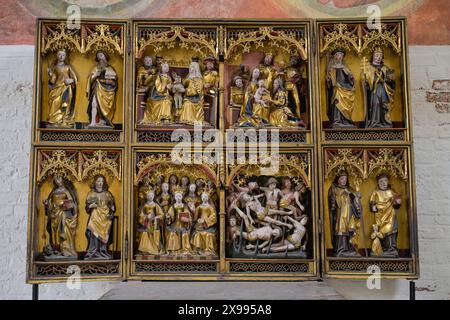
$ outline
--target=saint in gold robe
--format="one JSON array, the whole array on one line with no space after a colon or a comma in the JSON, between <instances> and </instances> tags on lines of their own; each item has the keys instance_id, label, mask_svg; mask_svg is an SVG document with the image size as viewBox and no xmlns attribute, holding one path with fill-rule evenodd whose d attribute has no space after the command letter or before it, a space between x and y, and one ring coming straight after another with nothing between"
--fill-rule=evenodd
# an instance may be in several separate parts
<instances>
[{"instance_id":1,"label":"saint in gold robe","mask_svg":"<svg viewBox=\"0 0 450 320\"><path fill-rule=\"evenodd\" d=\"M50 243L53 249L57 250L59 252L64 256L71 257L78 257L75 248L75 236L78 219L76 203L75 200L68 190L64 188L57 188L52 191L48 197L46 204L46 213L49 218L47 228L50 235Z\"/></svg>"},{"instance_id":2,"label":"saint in gold robe","mask_svg":"<svg viewBox=\"0 0 450 320\"><path fill-rule=\"evenodd\" d=\"M204 221L202 223L196 222L193 233L192 241L192 245L195 250L200 254L213 255L217 255L217 240L216 233L217 215L215 209L210 205L205 205L201 204L203 205L198 206L196 212L196 216Z\"/></svg>"},{"instance_id":3,"label":"saint in gold robe","mask_svg":"<svg viewBox=\"0 0 450 320\"><path fill-rule=\"evenodd\" d=\"M74 112L76 92L77 77L70 65L64 65L60 66L56 65L51 70L52 74L49 80L49 112L47 122L55 126L60 126L64 127L73 125L74 121L75 112ZM70 84L66 84L67 79L71 79L74 81Z\"/></svg>"},{"instance_id":4,"label":"saint in gold robe","mask_svg":"<svg viewBox=\"0 0 450 320\"><path fill-rule=\"evenodd\" d=\"M394 198L396 194L395 190L389 189L385 190L377 189L372 194L370 198L369 203L371 207L375 204L377 209L375 213L375 221L378 226L378 230L383 234L383 238L397 232L397 218L396 211L394 207Z\"/></svg>"},{"instance_id":5,"label":"saint in gold robe","mask_svg":"<svg viewBox=\"0 0 450 320\"><path fill-rule=\"evenodd\" d=\"M140 210L139 215L139 224L143 227L142 232L140 238L138 250L144 253L156 255L161 253L164 249L162 246L162 236L163 232L162 228L164 219L164 213L161 207L157 203L153 202L154 203L145 203Z\"/></svg>"},{"instance_id":6,"label":"saint in gold robe","mask_svg":"<svg viewBox=\"0 0 450 320\"><path fill-rule=\"evenodd\" d=\"M204 101L203 88L203 78L189 78L182 81L185 88L185 94L180 112L179 118L179 122L185 124L193 125L195 122L199 122L201 125L204 121L204 112L203 105Z\"/></svg>"},{"instance_id":7,"label":"saint in gold robe","mask_svg":"<svg viewBox=\"0 0 450 320\"><path fill-rule=\"evenodd\" d=\"M355 92L353 78L351 71L346 66L342 65L337 66L331 65L328 75L329 77L326 84L327 86L328 112L328 116L330 123L330 127L354 127L352 120L352 115L355 104Z\"/></svg>"},{"instance_id":8,"label":"saint in gold robe","mask_svg":"<svg viewBox=\"0 0 450 320\"><path fill-rule=\"evenodd\" d=\"M276 92L273 102L274 109L270 113L269 122L274 126L286 128L284 127L293 127L297 126L297 121L300 120L296 118L289 108L287 104L288 101L287 96L287 92L281 89Z\"/></svg>"},{"instance_id":9,"label":"saint in gold robe","mask_svg":"<svg viewBox=\"0 0 450 320\"><path fill-rule=\"evenodd\" d=\"M108 65L104 69L99 66L95 66L91 72L87 82L87 94L89 98L88 113L90 123L97 123L104 121L107 126L114 127L112 122L116 107L116 94L118 86L117 81L117 76L116 72L112 66ZM97 115L98 119L91 119L92 115L91 114L92 108L97 108ZM99 73L99 77L95 75Z\"/></svg>"},{"instance_id":10,"label":"saint in gold robe","mask_svg":"<svg viewBox=\"0 0 450 320\"><path fill-rule=\"evenodd\" d=\"M169 209L166 215L167 226L166 231L166 249L168 253L175 254L193 254L190 243L190 230L192 223L192 216L188 208L185 204L180 204L174 203ZM184 216L188 221L181 221Z\"/></svg>"},{"instance_id":11,"label":"saint in gold robe","mask_svg":"<svg viewBox=\"0 0 450 320\"><path fill-rule=\"evenodd\" d=\"M172 110L173 99L170 93L169 86L173 83L169 75L165 74L158 74L156 78L154 86L151 91L150 96L147 101L146 105L146 109L141 124L159 124L163 121L173 121Z\"/></svg>"},{"instance_id":12,"label":"saint in gold robe","mask_svg":"<svg viewBox=\"0 0 450 320\"><path fill-rule=\"evenodd\" d=\"M90 215L87 230L91 234L98 240L103 244L107 244L109 241L110 232L115 209L114 198L112 194L108 191L96 192L98 191L90 191L87 196L86 201L86 210ZM92 209L88 209L90 204L94 203L98 206Z\"/></svg>"}]
</instances>

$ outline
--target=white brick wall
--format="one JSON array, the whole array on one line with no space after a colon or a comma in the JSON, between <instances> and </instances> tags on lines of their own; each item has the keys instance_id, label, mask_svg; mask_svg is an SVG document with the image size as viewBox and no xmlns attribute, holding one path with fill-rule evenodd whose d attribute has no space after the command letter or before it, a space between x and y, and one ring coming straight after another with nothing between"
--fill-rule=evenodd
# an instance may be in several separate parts
<instances>
[{"instance_id":1,"label":"white brick wall","mask_svg":"<svg viewBox=\"0 0 450 320\"><path fill-rule=\"evenodd\" d=\"M414 140L415 146L420 258L421 262L421 278L417 283L418 290L416 295L418 299L450 299L450 197L450 113L438 113L433 103L426 101L426 91L431 89L433 80L450 79L450 46L410 46L411 74L411 94L414 118ZM26 299L31 297L31 286L25 284L28 183L28 175L30 140L33 64L34 46L0 46L0 216L0 299ZM408 297L408 281L382 281L382 290L366 290L364 281L327 280L327 282L348 298L381 298L388 299ZM98 282L96 283L83 283L81 290L69 290L62 284L40 285L40 299L95 299L113 287L114 283Z\"/></svg>"}]
</instances>

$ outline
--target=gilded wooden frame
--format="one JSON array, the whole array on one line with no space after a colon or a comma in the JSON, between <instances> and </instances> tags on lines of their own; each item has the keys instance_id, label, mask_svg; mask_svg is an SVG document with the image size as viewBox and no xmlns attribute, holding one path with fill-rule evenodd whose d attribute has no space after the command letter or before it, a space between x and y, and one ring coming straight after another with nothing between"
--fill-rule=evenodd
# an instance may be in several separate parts
<instances>
[{"instance_id":1,"label":"gilded wooden frame","mask_svg":"<svg viewBox=\"0 0 450 320\"><path fill-rule=\"evenodd\" d=\"M366 278L370 274L359 272L330 272L325 250L324 217L325 213L323 153L327 148L403 148L407 150L409 177L407 183L411 195L408 201L411 208L409 212L412 256L410 271L382 273L382 277L415 279L419 277L414 159L411 124L412 120L409 91L409 77L406 26L406 18L382 18L382 23L398 23L401 27L401 61L404 73L403 87L405 111L405 141L339 141L325 140L322 130L319 43L319 28L321 24L354 23L364 23L365 18L357 18L308 20L294 19L265 20L257 19L235 20L227 19L182 19L178 20L166 19L132 20L86 19L82 23L104 23L123 24L124 30L122 41L124 45L123 112L123 124L119 141L44 141L40 137L39 120L41 116L41 90L42 82L40 76L42 72L41 41L42 24L46 22L54 23L63 20L53 19L37 19L37 30L34 78L35 82L33 101L32 140L30 159L29 212L28 220L27 283L45 283L65 281L68 276L39 277L33 272L34 264L33 231L35 227L35 200L37 152L42 149L56 150L60 148L79 150L90 150L100 148L107 150L122 150L122 203L123 203L120 271L118 275L110 276L83 276L82 280L90 281L103 280L241 280L287 281L313 280L325 277L348 278ZM232 263L259 263L259 259L230 259L225 256L225 206L226 184L220 190L220 254L216 272L160 272L141 274L135 272L132 248L130 238L132 234L134 212L133 201L134 194L133 183L134 162L136 152L169 152L175 143L171 142L144 142L137 139L135 121L136 116L135 79L135 57L137 50L137 27L154 25L161 26L203 26L214 27L217 31L216 54L220 79L218 111L220 115L217 127L223 134L226 128L223 116L225 108L224 88L225 84L224 71L228 50L225 38L227 28L240 27L281 26L300 25L305 28L305 46L308 57L309 78L308 89L310 108L310 128L306 142L280 142L280 153L294 153L309 152L313 164L311 179L313 187L312 193L313 217L314 258L307 261L310 272L305 273L267 272L230 272ZM304 258L298 261L291 259L276 259L265 263L283 264L304 263ZM218 174L219 179L227 180L227 169L221 164Z\"/></svg>"}]
</instances>

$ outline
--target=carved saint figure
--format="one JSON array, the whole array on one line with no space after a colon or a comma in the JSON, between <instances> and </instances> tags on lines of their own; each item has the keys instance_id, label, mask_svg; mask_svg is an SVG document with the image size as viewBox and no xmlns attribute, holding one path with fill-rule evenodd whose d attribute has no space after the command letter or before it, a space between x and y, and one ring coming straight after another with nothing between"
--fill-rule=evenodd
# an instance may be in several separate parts
<instances>
[{"instance_id":1,"label":"carved saint figure","mask_svg":"<svg viewBox=\"0 0 450 320\"><path fill-rule=\"evenodd\" d=\"M263 60L262 64L259 65L258 68L260 72L261 80L262 78L265 82L265 88L271 92L272 92L273 88L273 82L276 76L277 72L277 71L273 64L273 53L271 52L266 52Z\"/></svg>"},{"instance_id":2,"label":"carved saint figure","mask_svg":"<svg viewBox=\"0 0 450 320\"><path fill-rule=\"evenodd\" d=\"M193 252L190 242L192 225L193 219L189 209L183 201L183 190L179 187L175 187L173 190L175 202L170 207L166 215L166 249L169 254L193 255Z\"/></svg>"},{"instance_id":3,"label":"carved saint figure","mask_svg":"<svg viewBox=\"0 0 450 320\"><path fill-rule=\"evenodd\" d=\"M353 74L349 68L345 65L344 61L345 51L342 49L337 49L332 53L332 57L328 63L326 80L328 112L329 124L330 128L349 127L355 127L352 121L352 115L355 103L355 86Z\"/></svg>"},{"instance_id":4,"label":"carved saint figure","mask_svg":"<svg viewBox=\"0 0 450 320\"><path fill-rule=\"evenodd\" d=\"M77 77L72 67L67 62L67 54L65 50L60 50L56 53L57 59L47 70L49 78L49 112L47 121L51 126L58 127L68 127L73 126L74 122L75 110L76 87L78 82Z\"/></svg>"},{"instance_id":5,"label":"carved saint figure","mask_svg":"<svg viewBox=\"0 0 450 320\"><path fill-rule=\"evenodd\" d=\"M230 93L230 105L233 107L240 108L238 109L242 108L244 99L244 83L242 77L238 76L235 76L233 80L234 85L231 86Z\"/></svg>"},{"instance_id":6,"label":"carved saint figure","mask_svg":"<svg viewBox=\"0 0 450 320\"><path fill-rule=\"evenodd\" d=\"M201 195L201 199L202 203L196 208L196 213L195 215L197 219L194 226L193 230L192 243L193 248L201 255L217 255L217 235L216 237L217 229L216 227L217 223L217 214L215 208L210 203L210 198L208 190L204 190Z\"/></svg>"},{"instance_id":7,"label":"carved saint figure","mask_svg":"<svg viewBox=\"0 0 450 320\"><path fill-rule=\"evenodd\" d=\"M97 64L91 71L87 83L87 87L86 94L89 100L87 112L88 113L90 122L89 127L95 128L100 127L113 128L113 123L112 122L116 107L116 94L118 87L117 73L112 66L108 64L108 57L106 53L102 51L98 51L96 55L96 60Z\"/></svg>"},{"instance_id":8,"label":"carved saint figure","mask_svg":"<svg viewBox=\"0 0 450 320\"><path fill-rule=\"evenodd\" d=\"M145 56L142 62L142 65L138 67L137 74L137 82L138 90L141 92L149 92L149 89L153 88L154 83L157 73L157 68L153 65L153 61L151 57L152 56Z\"/></svg>"},{"instance_id":9,"label":"carved saint figure","mask_svg":"<svg viewBox=\"0 0 450 320\"><path fill-rule=\"evenodd\" d=\"M76 192L70 181L65 179L61 175L56 175L53 179L53 189L44 201L45 213L48 219L47 226L47 230L50 236L49 244L44 249L44 255L49 258L62 257L77 259L77 254L75 250L75 237L78 220L78 204Z\"/></svg>"},{"instance_id":10,"label":"carved saint figure","mask_svg":"<svg viewBox=\"0 0 450 320\"><path fill-rule=\"evenodd\" d=\"M255 68L252 72L252 77L245 90L244 98L243 103L238 121L238 125L243 127L248 126L259 126L262 121L268 121L266 120L262 120L259 116L255 115L253 106L254 104L254 96L258 88L258 83L260 75L260 72L258 68Z\"/></svg>"},{"instance_id":11,"label":"carved saint figure","mask_svg":"<svg viewBox=\"0 0 450 320\"><path fill-rule=\"evenodd\" d=\"M342 256L359 256L356 250L355 245L352 241L352 238L357 234L357 226L362 213L361 198L361 194L353 192L349 184L347 172L340 172L333 183L328 192L328 196L330 215L330 219L332 230L334 255L339 257Z\"/></svg>"},{"instance_id":12,"label":"carved saint figure","mask_svg":"<svg viewBox=\"0 0 450 320\"><path fill-rule=\"evenodd\" d=\"M266 82L263 80L258 80L258 87L253 97L253 105L252 110L253 116L257 118L260 122L269 124L270 105L269 104L271 100L271 96L269 91L266 87Z\"/></svg>"},{"instance_id":13,"label":"carved saint figure","mask_svg":"<svg viewBox=\"0 0 450 320\"><path fill-rule=\"evenodd\" d=\"M290 58L290 66L284 70L285 86L287 93L288 105L290 110L296 118L301 119L301 111L300 94L299 85L302 81L302 77L301 75L299 66L300 62L300 58L297 53L293 53Z\"/></svg>"},{"instance_id":14,"label":"carved saint figure","mask_svg":"<svg viewBox=\"0 0 450 320\"><path fill-rule=\"evenodd\" d=\"M378 253L383 256L394 257L398 257L397 246L398 225L397 218L397 214L396 210L400 208L401 204L401 195L395 192L389 184L389 176L386 174L382 174L377 177L377 188L371 195L369 202L370 211L375 214L375 222L376 228L374 228L374 232L379 232L381 235L376 234L377 238L381 238L382 253ZM372 250L372 255L378 255L377 252Z\"/></svg>"},{"instance_id":15,"label":"carved saint figure","mask_svg":"<svg viewBox=\"0 0 450 320\"><path fill-rule=\"evenodd\" d=\"M153 189L149 189L146 193L146 201L139 211L139 224L143 227L138 249L140 252L154 255L164 253L164 248L162 244L163 238L163 231L164 213L160 205L155 202L155 192Z\"/></svg>"},{"instance_id":16,"label":"carved saint figure","mask_svg":"<svg viewBox=\"0 0 450 320\"><path fill-rule=\"evenodd\" d=\"M172 80L169 74L169 66L167 62L161 62L161 70L155 78L155 83L151 90L149 98L147 100L147 104L143 120L142 118L141 124L156 124L167 123L173 120L172 113L172 109L173 99L169 91L172 89Z\"/></svg>"},{"instance_id":17,"label":"carved saint figure","mask_svg":"<svg viewBox=\"0 0 450 320\"><path fill-rule=\"evenodd\" d=\"M86 233L89 245L84 259L111 259L112 257L108 251L107 247L111 240L110 237L112 222L116 209L114 197L108 190L108 185L104 176L102 175L96 175L91 189L87 195L85 208L87 213L89 214L89 218Z\"/></svg>"},{"instance_id":18,"label":"carved saint figure","mask_svg":"<svg viewBox=\"0 0 450 320\"><path fill-rule=\"evenodd\" d=\"M365 109L366 113L365 126L367 128L388 128L392 127L391 113L394 102L395 85L394 70L385 65L383 61L384 57L383 51L378 46L373 53L371 63L364 66L363 81L363 87L365 99Z\"/></svg>"},{"instance_id":19,"label":"carved saint figure","mask_svg":"<svg viewBox=\"0 0 450 320\"><path fill-rule=\"evenodd\" d=\"M182 83L181 75L180 77L176 72L172 72L172 76L174 80L172 88L175 110L175 119L178 119L180 110L182 105L183 98L183 94L186 91Z\"/></svg>"},{"instance_id":20,"label":"carved saint figure","mask_svg":"<svg viewBox=\"0 0 450 320\"><path fill-rule=\"evenodd\" d=\"M288 106L288 98L287 91L284 89L282 80L279 78L275 79L273 84L274 96L270 101L273 106L273 110L270 112L269 121L271 125L279 127L295 127L304 125L303 121L296 117Z\"/></svg>"},{"instance_id":21,"label":"carved saint figure","mask_svg":"<svg viewBox=\"0 0 450 320\"><path fill-rule=\"evenodd\" d=\"M203 106L204 102L203 79L198 62L191 62L189 68L189 73L186 78L183 82L183 85L186 89L178 121L183 124L194 125L194 123L204 124L204 111Z\"/></svg>"}]
</instances>

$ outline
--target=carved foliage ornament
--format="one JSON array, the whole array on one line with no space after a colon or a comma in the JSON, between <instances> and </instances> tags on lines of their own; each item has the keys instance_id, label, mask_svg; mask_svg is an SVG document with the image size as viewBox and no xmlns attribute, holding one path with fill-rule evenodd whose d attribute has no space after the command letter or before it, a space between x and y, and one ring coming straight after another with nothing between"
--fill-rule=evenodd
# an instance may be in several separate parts
<instances>
[{"instance_id":1,"label":"carved foliage ornament","mask_svg":"<svg viewBox=\"0 0 450 320\"><path fill-rule=\"evenodd\" d=\"M43 35L41 49L41 54L46 54L50 52L55 52L61 49L65 49L69 51L77 51L83 54L102 50L110 54L117 53L123 56L124 52L123 29L121 26L106 25L107 24L92 25L82 24L79 29L70 29L64 22L56 25L46 24L43 25Z\"/></svg>"},{"instance_id":2,"label":"carved foliage ornament","mask_svg":"<svg viewBox=\"0 0 450 320\"><path fill-rule=\"evenodd\" d=\"M218 177L217 173L218 167L216 164L185 164L173 162L171 156L166 154L149 154L151 155L146 155L139 160L136 167L136 171L134 180L134 184L137 185L142 182L146 183L155 184L158 176L162 176L163 173L165 177L167 177L173 174L179 177L185 176L189 177L191 181L194 181L200 179L204 181L211 180L217 185L218 183Z\"/></svg>"},{"instance_id":3,"label":"carved foliage ornament","mask_svg":"<svg viewBox=\"0 0 450 320\"><path fill-rule=\"evenodd\" d=\"M102 150L98 150L93 152L85 151L73 151L59 150L51 151L45 150L38 153L39 160L38 175L38 181L43 182L47 177L60 175L67 178L72 177L78 181L89 179L98 174L102 174L121 181L121 165L120 152L109 152Z\"/></svg>"},{"instance_id":4,"label":"carved foliage ornament","mask_svg":"<svg viewBox=\"0 0 450 320\"><path fill-rule=\"evenodd\" d=\"M181 48L194 52L203 57L208 55L212 55L216 58L218 58L215 36L215 32L213 32L209 29L205 29L205 32L198 31L196 32L186 30L183 26L172 26L168 31L167 28L162 29L152 28L145 29L141 32L141 36L137 44L137 57L141 58L147 48L151 48L154 53L158 53L165 48L169 49L174 48L177 44L180 49Z\"/></svg>"},{"instance_id":5,"label":"carved foliage ornament","mask_svg":"<svg viewBox=\"0 0 450 320\"><path fill-rule=\"evenodd\" d=\"M229 177L228 175L227 185L231 185L234 180L237 185L244 185L248 179L255 176L268 175L278 177L291 177L295 184L302 180L307 187L311 187L310 172L310 154L305 154L289 155L283 154L278 156L277 159L272 159L272 163L268 161L266 165L260 163L256 164L247 163L230 165L228 167ZM278 162L278 166L275 168L270 167L274 162Z\"/></svg>"},{"instance_id":6,"label":"carved foliage ornament","mask_svg":"<svg viewBox=\"0 0 450 320\"><path fill-rule=\"evenodd\" d=\"M228 41L224 59L231 59L235 58L241 54L250 52L253 45L256 49L265 47L265 42L268 41L273 50L281 50L289 53L296 52L303 60L307 60L307 51L304 39L299 37L298 32L291 30L276 30L272 27L259 27L257 30L232 32L229 29L227 34Z\"/></svg>"},{"instance_id":7,"label":"carved foliage ornament","mask_svg":"<svg viewBox=\"0 0 450 320\"><path fill-rule=\"evenodd\" d=\"M369 52L373 52L378 47L386 48L391 47L395 53L400 54L401 52L401 32L399 23L391 24L380 24L379 28L370 29L364 24L340 24L325 25L321 27L321 31L324 35L321 40L320 47L320 53L331 52L336 49L340 48L349 51L353 51L359 55Z\"/></svg>"},{"instance_id":8,"label":"carved foliage ornament","mask_svg":"<svg viewBox=\"0 0 450 320\"><path fill-rule=\"evenodd\" d=\"M407 149L391 149L383 148L376 150L346 149L330 150L326 150L325 173L325 177L329 179L333 179L344 171L353 178L357 191L362 181L371 177L375 177L381 173L385 173L392 177L407 180L408 176L407 163Z\"/></svg>"}]
</instances>

